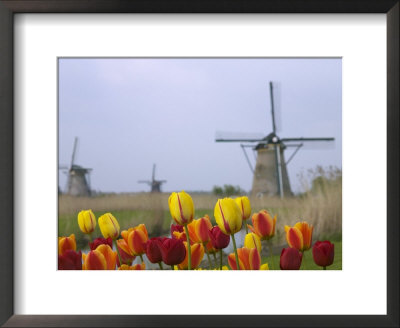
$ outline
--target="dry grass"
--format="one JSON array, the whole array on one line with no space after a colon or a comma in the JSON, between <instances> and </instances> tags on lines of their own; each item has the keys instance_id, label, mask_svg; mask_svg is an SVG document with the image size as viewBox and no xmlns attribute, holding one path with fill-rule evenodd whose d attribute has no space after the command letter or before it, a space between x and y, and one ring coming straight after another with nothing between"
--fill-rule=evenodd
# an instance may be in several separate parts
<instances>
[{"instance_id":1,"label":"dry grass","mask_svg":"<svg viewBox=\"0 0 400 328\"><path fill-rule=\"evenodd\" d=\"M314 225L314 236L334 234L340 234L342 226L342 205L341 176L319 181L319 185L312 187L310 191L300 196L282 199L275 197L251 198L253 213L262 209L268 209L273 215L277 215L277 241L284 241L284 225L292 225L300 220L304 220ZM169 225L168 218L168 193L153 194L149 193L137 193L133 194L122 194L104 195L90 198L61 195L59 199L59 218L71 217L76 218L77 213L83 209L91 209L96 212L141 211L151 211L160 215L151 215L158 217L151 220L153 227L148 226L149 231L158 230ZM217 196L211 194L197 193L191 193L197 212L197 217L207 213L212 217L215 204L217 200ZM323 177L324 175L316 171L312 173Z\"/></svg>"}]
</instances>

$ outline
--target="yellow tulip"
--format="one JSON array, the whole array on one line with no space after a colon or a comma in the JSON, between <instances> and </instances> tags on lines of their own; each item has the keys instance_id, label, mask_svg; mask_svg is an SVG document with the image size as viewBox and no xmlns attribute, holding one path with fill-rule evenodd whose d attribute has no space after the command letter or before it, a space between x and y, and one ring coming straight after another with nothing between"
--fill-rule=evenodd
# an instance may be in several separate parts
<instances>
[{"instance_id":1,"label":"yellow tulip","mask_svg":"<svg viewBox=\"0 0 400 328\"><path fill-rule=\"evenodd\" d=\"M94 213L90 210L84 210L78 213L78 224L81 231L86 234L89 234L93 232L96 226L96 219Z\"/></svg>"},{"instance_id":2,"label":"yellow tulip","mask_svg":"<svg viewBox=\"0 0 400 328\"><path fill-rule=\"evenodd\" d=\"M269 270L269 268L268 263L264 263L266 264L262 264L260 267L260 270Z\"/></svg>"},{"instance_id":3,"label":"yellow tulip","mask_svg":"<svg viewBox=\"0 0 400 328\"><path fill-rule=\"evenodd\" d=\"M119 224L115 217L110 213L107 213L99 217L98 221L101 232L104 238L108 238L109 237L115 240L119 236L120 228Z\"/></svg>"},{"instance_id":4,"label":"yellow tulip","mask_svg":"<svg viewBox=\"0 0 400 328\"><path fill-rule=\"evenodd\" d=\"M240 210L237 204L234 199L228 198L219 199L216 204L214 211L214 215L217 223L219 227L224 234L231 235L241 230L242 224L242 215Z\"/></svg>"},{"instance_id":5,"label":"yellow tulip","mask_svg":"<svg viewBox=\"0 0 400 328\"><path fill-rule=\"evenodd\" d=\"M182 225L186 225L193 221L194 215L194 205L191 196L183 191L179 192L180 193L173 192L170 196L168 200L170 212L172 217L177 224Z\"/></svg>"},{"instance_id":6,"label":"yellow tulip","mask_svg":"<svg viewBox=\"0 0 400 328\"><path fill-rule=\"evenodd\" d=\"M251 214L251 207L249 199L247 196L243 196L235 199L235 201L239 207L240 210L242 215L242 219L243 221L248 220Z\"/></svg>"},{"instance_id":7,"label":"yellow tulip","mask_svg":"<svg viewBox=\"0 0 400 328\"><path fill-rule=\"evenodd\" d=\"M251 248L249 249L257 247L258 252L261 254L261 241L259 237L259 236L254 233L247 233L244 240L244 247Z\"/></svg>"}]
</instances>

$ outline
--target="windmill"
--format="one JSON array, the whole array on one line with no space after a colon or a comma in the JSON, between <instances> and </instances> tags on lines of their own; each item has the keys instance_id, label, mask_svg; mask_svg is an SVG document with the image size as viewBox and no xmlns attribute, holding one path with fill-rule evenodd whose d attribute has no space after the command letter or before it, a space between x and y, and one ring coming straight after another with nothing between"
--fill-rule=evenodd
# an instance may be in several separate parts
<instances>
[{"instance_id":1,"label":"windmill","mask_svg":"<svg viewBox=\"0 0 400 328\"><path fill-rule=\"evenodd\" d=\"M78 139L79 138L75 137L72 155L70 167L65 166L61 166L58 168L64 172L64 173L68 174L68 178L66 192L67 194L75 196L90 196L91 192L90 185L90 174L92 169L83 167L75 164L75 160L77 149L78 143Z\"/></svg>"},{"instance_id":2,"label":"windmill","mask_svg":"<svg viewBox=\"0 0 400 328\"><path fill-rule=\"evenodd\" d=\"M278 195L281 197L292 195L287 170L287 165L301 148L306 144L314 142L332 142L335 138L305 138L301 137L295 138L281 138L277 135L276 118L274 98L274 87L272 82L269 82L272 123L272 132L267 135L261 134L243 136L228 134L217 133L215 142L245 142L251 144L241 144L247 160L253 173L252 195ZM246 147L250 147L257 152L256 163L255 169L252 168L249 159L245 150ZM287 162L285 162L284 155L284 150L288 147L295 147L295 150Z\"/></svg>"},{"instance_id":3,"label":"windmill","mask_svg":"<svg viewBox=\"0 0 400 328\"><path fill-rule=\"evenodd\" d=\"M161 185L167 181L165 180L155 180L155 174L156 164L153 164L152 177L152 179L150 180L139 180L138 183L145 183L151 186L151 192L161 192Z\"/></svg>"}]
</instances>

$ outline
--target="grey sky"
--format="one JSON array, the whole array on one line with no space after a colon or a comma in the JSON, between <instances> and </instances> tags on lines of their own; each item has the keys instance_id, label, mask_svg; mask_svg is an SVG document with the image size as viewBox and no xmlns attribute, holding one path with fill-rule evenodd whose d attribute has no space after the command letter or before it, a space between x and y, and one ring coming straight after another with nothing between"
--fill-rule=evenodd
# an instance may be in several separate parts
<instances>
[{"instance_id":1,"label":"grey sky","mask_svg":"<svg viewBox=\"0 0 400 328\"><path fill-rule=\"evenodd\" d=\"M157 164L156 178L168 180L163 186L163 191L195 190L211 190L214 185L237 184L246 190L251 190L252 175L239 143L218 143L214 141L216 131L268 133L272 131L268 82L271 80L280 84L280 137L336 137L334 148L301 149L287 167L293 191L300 191L297 173L320 165L334 165L341 168L342 136L341 110L342 70L340 59L114 59L72 59L59 59L59 164L70 165L74 137L79 136L79 147L75 163L92 169L91 183L94 190L121 192L149 191L148 185L138 184L137 180L150 179L153 162ZM60 172L60 186L64 190L66 183L66 175ZM285 155L287 160L293 150L287 149ZM254 165L254 156L249 149L248 153Z\"/></svg>"}]
</instances>

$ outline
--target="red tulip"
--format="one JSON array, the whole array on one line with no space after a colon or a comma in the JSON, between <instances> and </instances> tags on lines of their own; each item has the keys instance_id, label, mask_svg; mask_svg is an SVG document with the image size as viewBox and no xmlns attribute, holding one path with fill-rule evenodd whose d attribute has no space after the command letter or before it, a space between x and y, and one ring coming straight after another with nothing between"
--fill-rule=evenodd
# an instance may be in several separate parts
<instances>
[{"instance_id":1,"label":"red tulip","mask_svg":"<svg viewBox=\"0 0 400 328\"><path fill-rule=\"evenodd\" d=\"M63 255L59 255L58 258L58 270L82 270L82 255L81 251L77 252L76 252L72 250L66 250Z\"/></svg>"},{"instance_id":2,"label":"red tulip","mask_svg":"<svg viewBox=\"0 0 400 328\"><path fill-rule=\"evenodd\" d=\"M230 240L230 236L223 233L219 227L215 226L208 232L211 240L212 246L216 249L221 249L226 248L229 244Z\"/></svg>"},{"instance_id":3,"label":"red tulip","mask_svg":"<svg viewBox=\"0 0 400 328\"><path fill-rule=\"evenodd\" d=\"M280 258L280 266L281 270L299 270L301 265L302 257L302 253L300 252L295 248L288 247L283 249L282 250Z\"/></svg>"},{"instance_id":4,"label":"red tulip","mask_svg":"<svg viewBox=\"0 0 400 328\"><path fill-rule=\"evenodd\" d=\"M179 264L184 261L186 254L186 249L183 242L180 240L168 238L166 238L161 242L160 240L159 243L163 262L168 265L175 265Z\"/></svg>"},{"instance_id":5,"label":"red tulip","mask_svg":"<svg viewBox=\"0 0 400 328\"><path fill-rule=\"evenodd\" d=\"M158 263L162 261L162 256L160 248L160 244L163 240L168 238L154 237L147 241L146 246L146 253L147 257L151 263Z\"/></svg>"},{"instance_id":6,"label":"red tulip","mask_svg":"<svg viewBox=\"0 0 400 328\"><path fill-rule=\"evenodd\" d=\"M109 245L112 249L112 240L109 236L107 239L99 237L100 238L97 238L92 242L89 243L90 249L91 250L95 250L99 245L104 244Z\"/></svg>"},{"instance_id":7,"label":"red tulip","mask_svg":"<svg viewBox=\"0 0 400 328\"><path fill-rule=\"evenodd\" d=\"M334 259L334 244L333 244L329 241L317 241L314 245L312 250L314 262L319 266L324 267L328 266L332 264Z\"/></svg>"}]
</instances>

